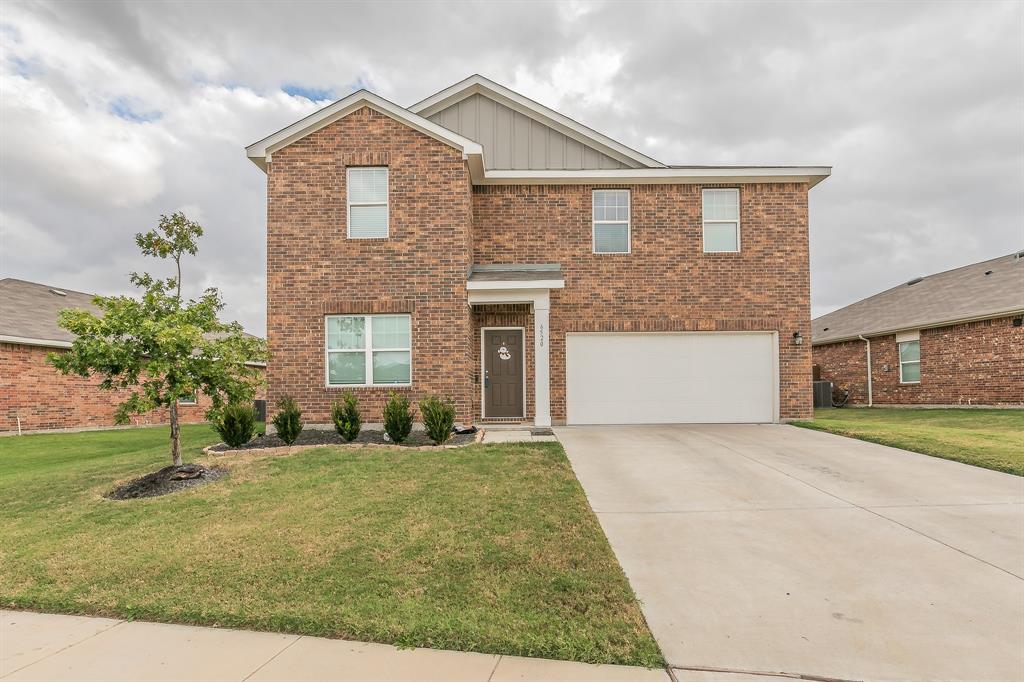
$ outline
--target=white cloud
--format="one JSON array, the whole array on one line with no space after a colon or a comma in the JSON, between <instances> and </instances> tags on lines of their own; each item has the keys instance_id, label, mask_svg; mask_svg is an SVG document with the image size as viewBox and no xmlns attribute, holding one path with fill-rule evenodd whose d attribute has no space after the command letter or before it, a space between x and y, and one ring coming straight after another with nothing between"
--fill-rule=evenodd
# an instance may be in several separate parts
<instances>
[{"instance_id":1,"label":"white cloud","mask_svg":"<svg viewBox=\"0 0 1024 682\"><path fill-rule=\"evenodd\" d=\"M613 81L623 65L623 52L606 48L587 46L570 55L560 57L551 64L538 69L522 64L516 67L512 89L557 110L566 100L579 99L585 108L601 106L618 108L621 104L616 100Z\"/></svg>"},{"instance_id":2,"label":"white cloud","mask_svg":"<svg viewBox=\"0 0 1024 682\"><path fill-rule=\"evenodd\" d=\"M0 240L0 276L17 276L75 289L112 293L125 291L128 271L146 269L165 274L166 263L141 259L131 237L154 226L159 215L184 208L205 226L198 259L186 265L186 292L193 296L210 284L224 291L228 315L258 334L264 330L265 176L245 158L243 147L313 111L319 105L279 90L286 83L343 94L363 83L398 104L410 104L477 71L668 163L834 164L835 175L811 192L812 299L817 314L910 278L1019 249L1024 239L1024 4L1009 3L894 3L868 6L697 3L580 3L484 4L467 13L462 6L409 3L400 12L382 3L308 4L301 13L274 3L254 3L241 13L235 3L5 3L0 74ZM338 26L359 27L338 40ZM131 120L132 112L152 118L148 123Z\"/></svg>"}]
</instances>

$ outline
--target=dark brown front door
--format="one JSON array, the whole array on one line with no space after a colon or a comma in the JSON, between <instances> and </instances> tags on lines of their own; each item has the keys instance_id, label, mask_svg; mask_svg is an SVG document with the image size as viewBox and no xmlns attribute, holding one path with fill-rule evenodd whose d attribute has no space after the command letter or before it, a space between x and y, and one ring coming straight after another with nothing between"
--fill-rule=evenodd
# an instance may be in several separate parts
<instances>
[{"instance_id":1,"label":"dark brown front door","mask_svg":"<svg viewBox=\"0 0 1024 682\"><path fill-rule=\"evenodd\" d=\"M524 417L523 402L523 333L521 329L484 329L484 416L488 418L514 417Z\"/></svg>"}]
</instances>

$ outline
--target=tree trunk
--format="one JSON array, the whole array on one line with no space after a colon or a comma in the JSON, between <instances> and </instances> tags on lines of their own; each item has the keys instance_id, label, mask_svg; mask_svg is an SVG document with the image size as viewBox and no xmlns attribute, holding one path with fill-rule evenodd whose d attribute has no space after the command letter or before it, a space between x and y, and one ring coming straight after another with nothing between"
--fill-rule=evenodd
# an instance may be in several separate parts
<instances>
[{"instance_id":1,"label":"tree trunk","mask_svg":"<svg viewBox=\"0 0 1024 682\"><path fill-rule=\"evenodd\" d=\"M174 466L182 466L182 461L180 451L180 436L178 418L177 402L176 400L171 403L169 410L170 426L171 453Z\"/></svg>"}]
</instances>

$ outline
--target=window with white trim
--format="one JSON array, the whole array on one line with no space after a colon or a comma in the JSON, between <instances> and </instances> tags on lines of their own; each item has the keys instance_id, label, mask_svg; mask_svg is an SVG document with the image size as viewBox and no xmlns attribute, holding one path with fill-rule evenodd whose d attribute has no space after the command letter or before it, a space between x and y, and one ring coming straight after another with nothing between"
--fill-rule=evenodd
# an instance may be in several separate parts
<instances>
[{"instance_id":1,"label":"window with white trim","mask_svg":"<svg viewBox=\"0 0 1024 682\"><path fill-rule=\"evenodd\" d=\"M703 189L702 194L703 248L705 253L726 252L740 252L739 189Z\"/></svg>"},{"instance_id":2,"label":"window with white trim","mask_svg":"<svg viewBox=\"0 0 1024 682\"><path fill-rule=\"evenodd\" d=\"M614 190L594 190L592 201L592 240L594 253L630 253L630 191L625 189Z\"/></svg>"},{"instance_id":3,"label":"window with white trim","mask_svg":"<svg viewBox=\"0 0 1024 682\"><path fill-rule=\"evenodd\" d=\"M347 204L348 238L355 239L387 238L389 234L389 218L388 167L348 167L347 172Z\"/></svg>"},{"instance_id":4,"label":"window with white trim","mask_svg":"<svg viewBox=\"0 0 1024 682\"><path fill-rule=\"evenodd\" d=\"M178 404L187 406L194 405L198 404L198 391L193 391L190 395L184 396L178 399Z\"/></svg>"},{"instance_id":5,"label":"window with white trim","mask_svg":"<svg viewBox=\"0 0 1024 682\"><path fill-rule=\"evenodd\" d=\"M900 383L920 383L920 340L911 340L898 343Z\"/></svg>"},{"instance_id":6,"label":"window with white trim","mask_svg":"<svg viewBox=\"0 0 1024 682\"><path fill-rule=\"evenodd\" d=\"M410 385L411 381L411 316L406 314L391 314L387 315L338 315L326 316L326 372L327 386Z\"/></svg>"}]
</instances>

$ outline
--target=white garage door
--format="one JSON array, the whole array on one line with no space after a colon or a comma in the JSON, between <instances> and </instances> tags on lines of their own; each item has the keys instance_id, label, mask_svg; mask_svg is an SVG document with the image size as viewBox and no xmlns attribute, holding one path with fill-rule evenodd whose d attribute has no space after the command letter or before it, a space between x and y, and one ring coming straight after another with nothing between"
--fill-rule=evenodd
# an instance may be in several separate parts
<instances>
[{"instance_id":1,"label":"white garage door","mask_svg":"<svg viewBox=\"0 0 1024 682\"><path fill-rule=\"evenodd\" d=\"M572 424L750 423L775 422L777 383L775 336L770 333L671 333L567 334L566 364L567 380L567 423Z\"/></svg>"}]
</instances>

